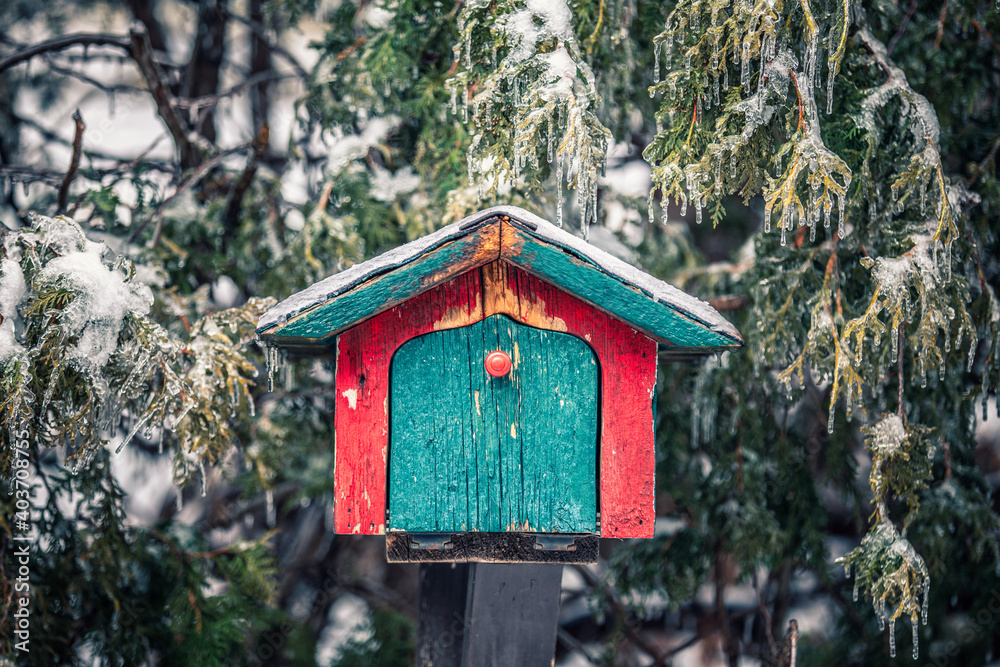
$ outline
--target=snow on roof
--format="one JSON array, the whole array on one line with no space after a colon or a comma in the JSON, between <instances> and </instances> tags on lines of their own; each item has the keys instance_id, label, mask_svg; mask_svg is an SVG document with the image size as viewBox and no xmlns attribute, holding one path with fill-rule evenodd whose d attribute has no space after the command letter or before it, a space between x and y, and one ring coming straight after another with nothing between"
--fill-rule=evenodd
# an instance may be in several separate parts
<instances>
[{"instance_id":1,"label":"snow on roof","mask_svg":"<svg viewBox=\"0 0 1000 667\"><path fill-rule=\"evenodd\" d=\"M526 210L511 206L501 206L484 210L417 240L401 246L325 279L287 298L268 311L258 322L257 332L262 333L289 320L293 317L353 289L371 278L404 265L435 248L480 228L485 224L505 216L529 229L532 236L556 246L590 263L594 268L639 290L650 299L681 313L705 326L712 331L732 339L735 344L742 344L742 338L734 326L726 320L710 305L642 271Z\"/></svg>"}]
</instances>

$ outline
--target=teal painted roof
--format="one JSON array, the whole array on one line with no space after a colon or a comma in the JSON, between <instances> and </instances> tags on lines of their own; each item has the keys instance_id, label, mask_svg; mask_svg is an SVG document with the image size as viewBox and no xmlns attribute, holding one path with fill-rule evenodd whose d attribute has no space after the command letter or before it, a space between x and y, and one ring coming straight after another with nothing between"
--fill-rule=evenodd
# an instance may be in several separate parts
<instances>
[{"instance_id":1,"label":"teal painted roof","mask_svg":"<svg viewBox=\"0 0 1000 667\"><path fill-rule=\"evenodd\" d=\"M472 269L500 258L521 268L625 322L663 344L667 351L682 357L742 346L743 341L738 331L710 305L646 273L521 208L506 206L488 209L327 278L277 304L260 319L256 332L264 342L296 352L323 352L339 332Z\"/></svg>"}]
</instances>

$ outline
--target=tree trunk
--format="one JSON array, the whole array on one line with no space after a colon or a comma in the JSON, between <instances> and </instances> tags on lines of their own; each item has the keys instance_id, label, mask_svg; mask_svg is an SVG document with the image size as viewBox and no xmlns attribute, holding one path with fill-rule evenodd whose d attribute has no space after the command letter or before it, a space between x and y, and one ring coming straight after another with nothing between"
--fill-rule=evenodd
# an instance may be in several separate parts
<instances>
[{"instance_id":1,"label":"tree trunk","mask_svg":"<svg viewBox=\"0 0 1000 667\"><path fill-rule=\"evenodd\" d=\"M227 10L227 0L201 0L198 15L198 26L191 58L186 69L184 84L181 91L182 96L194 98L216 94L219 90L222 63L225 55L225 34ZM213 112L209 111L199 115L194 121L193 129L211 142L215 143L216 135Z\"/></svg>"}]
</instances>

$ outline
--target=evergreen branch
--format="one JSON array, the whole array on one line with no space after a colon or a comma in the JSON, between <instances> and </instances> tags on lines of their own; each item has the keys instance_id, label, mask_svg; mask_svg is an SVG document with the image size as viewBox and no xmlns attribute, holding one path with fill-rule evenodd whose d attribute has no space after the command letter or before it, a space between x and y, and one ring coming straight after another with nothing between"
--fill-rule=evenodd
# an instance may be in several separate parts
<instances>
[{"instance_id":1,"label":"evergreen branch","mask_svg":"<svg viewBox=\"0 0 1000 667\"><path fill-rule=\"evenodd\" d=\"M834 78L839 72L841 63L845 52L850 25L850 13L852 0L841 0L841 4L843 8L843 29L836 49L832 52L828 58L829 74L829 86L831 90Z\"/></svg>"}]
</instances>

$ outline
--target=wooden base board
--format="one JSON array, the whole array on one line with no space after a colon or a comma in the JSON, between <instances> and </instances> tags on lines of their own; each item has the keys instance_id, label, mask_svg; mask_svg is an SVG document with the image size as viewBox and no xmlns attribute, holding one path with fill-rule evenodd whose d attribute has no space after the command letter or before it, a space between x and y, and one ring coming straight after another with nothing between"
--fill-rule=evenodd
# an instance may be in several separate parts
<instances>
[{"instance_id":1,"label":"wooden base board","mask_svg":"<svg viewBox=\"0 0 1000 667\"><path fill-rule=\"evenodd\" d=\"M569 535L471 532L454 534L442 533L421 534L403 533L387 533L386 538L386 556L388 562L470 562L493 563L549 563L556 564L579 563L596 563L598 559L599 537L595 535Z\"/></svg>"}]
</instances>

